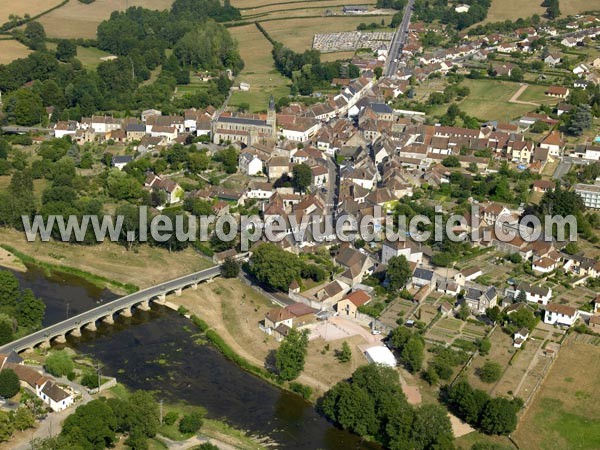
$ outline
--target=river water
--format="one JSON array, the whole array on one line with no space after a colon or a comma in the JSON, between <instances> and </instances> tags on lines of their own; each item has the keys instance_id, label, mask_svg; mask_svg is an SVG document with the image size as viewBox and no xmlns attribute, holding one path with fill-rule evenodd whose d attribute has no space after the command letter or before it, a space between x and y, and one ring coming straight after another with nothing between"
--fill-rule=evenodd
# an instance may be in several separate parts
<instances>
[{"instance_id":1,"label":"river water","mask_svg":"<svg viewBox=\"0 0 600 450\"><path fill-rule=\"evenodd\" d=\"M158 399L169 401L183 401L204 407L209 417L222 420L253 435L269 438L277 443L277 448L297 450L327 450L380 449L377 445L365 442L353 434L337 429L315 411L312 405L297 395L281 390L241 369L202 339L193 323L172 310L154 305L150 312L137 311L132 318L117 318L114 325L99 324L97 333L86 332L78 339L69 337L68 346L101 362L103 375L113 376L130 389L155 390ZM46 302L47 309L44 324L49 325L87 310L116 297L112 292L100 289L80 278L68 275L54 274L50 276L33 267L26 273L16 273L23 288L30 288Z\"/></svg>"}]
</instances>

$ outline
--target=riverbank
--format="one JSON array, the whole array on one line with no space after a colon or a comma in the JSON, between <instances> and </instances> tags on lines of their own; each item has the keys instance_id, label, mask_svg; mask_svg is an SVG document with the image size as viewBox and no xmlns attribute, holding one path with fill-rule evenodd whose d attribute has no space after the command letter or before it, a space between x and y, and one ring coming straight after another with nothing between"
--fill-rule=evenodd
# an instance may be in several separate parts
<instances>
[{"instance_id":1,"label":"riverbank","mask_svg":"<svg viewBox=\"0 0 600 450\"><path fill-rule=\"evenodd\" d=\"M198 433L187 435L180 433L176 424L168 424L164 423L159 427L157 436L150 440L150 448L189 448L199 445L204 442L209 442L224 450L228 449L249 450L267 450L259 438L253 438L243 431L235 428L223 421L204 417L202 426ZM180 418L187 414L195 412L205 415L206 411L203 407L191 405L181 402L165 402L162 406L163 418L170 413L175 414ZM100 394L105 397L125 399L130 393L126 386L120 384Z\"/></svg>"},{"instance_id":2,"label":"riverbank","mask_svg":"<svg viewBox=\"0 0 600 450\"><path fill-rule=\"evenodd\" d=\"M123 246L112 242L105 242L97 245L87 246L53 241L47 242L36 241L28 243L23 233L4 228L0 234L0 246L18 255L33 259L39 263L50 265L59 269L62 265L80 273L83 277L100 278L120 284L144 288L204 269L215 265L208 259L200 255L190 248L180 252L169 253L166 249L144 245L128 250Z\"/></svg>"},{"instance_id":3,"label":"riverbank","mask_svg":"<svg viewBox=\"0 0 600 450\"><path fill-rule=\"evenodd\" d=\"M5 268L16 271L21 272L25 272L27 269L25 265L18 257L4 248L0 247L0 268Z\"/></svg>"},{"instance_id":4,"label":"riverbank","mask_svg":"<svg viewBox=\"0 0 600 450\"><path fill-rule=\"evenodd\" d=\"M273 355L279 345L275 338L264 333L259 327L259 322L263 320L265 312L275 307L268 299L239 279L216 279L212 282L199 285L197 291L187 290L180 297L172 296L168 298L168 302L183 308L191 315L195 315L207 324L233 353L262 372L246 368L245 369L279 386L267 370L273 359ZM309 343L305 369L296 381L312 388L312 394L310 398L313 402L339 381L346 379L361 365L367 363L360 348L365 342L362 336L357 335L326 341L322 338L312 339ZM344 341L348 342L352 350L351 362L340 363L335 356L336 350L340 350ZM244 368L234 357L229 357Z\"/></svg>"}]
</instances>

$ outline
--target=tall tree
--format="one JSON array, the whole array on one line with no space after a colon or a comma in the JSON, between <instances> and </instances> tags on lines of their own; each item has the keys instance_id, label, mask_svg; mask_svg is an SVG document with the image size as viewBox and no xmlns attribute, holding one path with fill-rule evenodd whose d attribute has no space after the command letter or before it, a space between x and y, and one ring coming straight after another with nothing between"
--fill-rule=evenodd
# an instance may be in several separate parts
<instances>
[{"instance_id":1,"label":"tall tree","mask_svg":"<svg viewBox=\"0 0 600 450\"><path fill-rule=\"evenodd\" d=\"M301 192L305 192L307 188L311 185L312 181L312 172L309 166L304 163L294 165L292 172L292 181L294 186L297 190Z\"/></svg>"},{"instance_id":2,"label":"tall tree","mask_svg":"<svg viewBox=\"0 0 600 450\"><path fill-rule=\"evenodd\" d=\"M284 380L289 381L296 379L300 374L304 367L308 343L308 331L299 331L292 327L281 343L275 357L276 367L279 377Z\"/></svg>"},{"instance_id":3,"label":"tall tree","mask_svg":"<svg viewBox=\"0 0 600 450\"><path fill-rule=\"evenodd\" d=\"M393 290L398 290L404 288L411 276L410 266L405 256L401 255L392 257L388 262L387 272L386 273L389 284L389 288Z\"/></svg>"}]
</instances>

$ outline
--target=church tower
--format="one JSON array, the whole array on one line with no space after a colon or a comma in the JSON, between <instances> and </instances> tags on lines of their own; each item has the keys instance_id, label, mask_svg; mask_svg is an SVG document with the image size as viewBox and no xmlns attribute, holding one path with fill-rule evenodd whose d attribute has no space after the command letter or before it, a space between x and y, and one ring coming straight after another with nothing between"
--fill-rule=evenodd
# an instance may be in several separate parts
<instances>
[{"instance_id":1,"label":"church tower","mask_svg":"<svg viewBox=\"0 0 600 450\"><path fill-rule=\"evenodd\" d=\"M276 126L276 114L275 101L273 95L270 96L270 97L266 123L272 128L272 133L273 137L275 137L277 133Z\"/></svg>"}]
</instances>

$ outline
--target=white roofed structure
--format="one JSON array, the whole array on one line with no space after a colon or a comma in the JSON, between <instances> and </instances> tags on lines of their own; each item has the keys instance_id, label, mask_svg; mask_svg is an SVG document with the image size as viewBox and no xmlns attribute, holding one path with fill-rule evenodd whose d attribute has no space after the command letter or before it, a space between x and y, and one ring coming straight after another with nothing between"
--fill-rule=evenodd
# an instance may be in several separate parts
<instances>
[{"instance_id":1,"label":"white roofed structure","mask_svg":"<svg viewBox=\"0 0 600 450\"><path fill-rule=\"evenodd\" d=\"M387 347L383 346L375 346L369 348L364 351L364 353L369 362L372 363L379 364L390 367L396 367L397 363L396 359L391 351Z\"/></svg>"}]
</instances>

